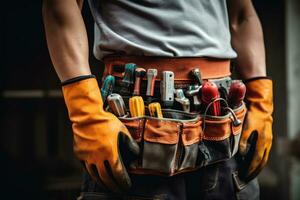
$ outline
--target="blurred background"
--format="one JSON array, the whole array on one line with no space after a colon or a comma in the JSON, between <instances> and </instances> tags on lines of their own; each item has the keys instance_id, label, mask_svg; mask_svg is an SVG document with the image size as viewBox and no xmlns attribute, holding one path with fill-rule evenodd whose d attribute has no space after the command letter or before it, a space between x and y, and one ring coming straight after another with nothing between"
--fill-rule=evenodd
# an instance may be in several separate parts
<instances>
[{"instance_id":1,"label":"blurred background","mask_svg":"<svg viewBox=\"0 0 300 200\"><path fill-rule=\"evenodd\" d=\"M22 197L22 199L75 199L80 190L81 172L81 167L73 155L71 126L67 117L67 113L61 93L59 80L56 75L51 63L46 45L41 14L42 0L15 0L2 3L0 15L1 24L0 39L0 134L0 185L1 197L5 199L16 199ZM300 192L300 90L300 0L253 0L263 25L267 52L268 73L274 79L274 99L275 103L274 124L274 143L269 164L259 177L261 185L261 199L300 200ZM83 14L86 24L91 45L93 41L93 21L86 1L83 10ZM90 62L94 74L101 75L103 69L101 63L91 55Z\"/></svg>"}]
</instances>

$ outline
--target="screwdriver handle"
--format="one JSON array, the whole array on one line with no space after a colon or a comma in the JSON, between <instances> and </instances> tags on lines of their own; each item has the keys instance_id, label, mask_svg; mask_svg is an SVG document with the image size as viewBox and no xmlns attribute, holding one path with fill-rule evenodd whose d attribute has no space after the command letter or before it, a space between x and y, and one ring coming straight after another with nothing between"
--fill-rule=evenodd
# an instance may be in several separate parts
<instances>
[{"instance_id":1,"label":"screwdriver handle","mask_svg":"<svg viewBox=\"0 0 300 200\"><path fill-rule=\"evenodd\" d=\"M163 118L162 112L161 109L161 105L157 102L152 102L154 103L150 103L148 106L149 111L150 115L150 116L159 118Z\"/></svg>"},{"instance_id":2,"label":"screwdriver handle","mask_svg":"<svg viewBox=\"0 0 300 200\"><path fill-rule=\"evenodd\" d=\"M147 72L147 87L146 96L153 96L154 94L154 89L155 81L157 74L157 70L155 69L148 69Z\"/></svg>"},{"instance_id":3,"label":"screwdriver handle","mask_svg":"<svg viewBox=\"0 0 300 200\"><path fill-rule=\"evenodd\" d=\"M114 114L118 117L122 117L126 115L126 109L125 104L122 97L119 94L114 93L110 94L107 98L107 101L110 108L111 109L113 114Z\"/></svg>"},{"instance_id":4,"label":"screwdriver handle","mask_svg":"<svg viewBox=\"0 0 300 200\"><path fill-rule=\"evenodd\" d=\"M134 88L133 95L136 96L140 95L140 91L141 77L136 77L135 80Z\"/></svg>"},{"instance_id":5,"label":"screwdriver handle","mask_svg":"<svg viewBox=\"0 0 300 200\"><path fill-rule=\"evenodd\" d=\"M235 108L239 107L244 99L246 92L246 88L245 84L242 81L238 80L233 80L230 86L230 88L228 94L228 101L229 105L231 108Z\"/></svg>"},{"instance_id":6,"label":"screwdriver handle","mask_svg":"<svg viewBox=\"0 0 300 200\"><path fill-rule=\"evenodd\" d=\"M214 83L209 81L205 81L207 82L204 82L201 90L202 92L201 99L204 105L207 106L212 102L208 111L208 114L211 115L215 116L219 116L221 115L221 111L220 102L218 101L213 102L215 100L218 98L219 98L219 93L217 85Z\"/></svg>"},{"instance_id":7,"label":"screwdriver handle","mask_svg":"<svg viewBox=\"0 0 300 200\"><path fill-rule=\"evenodd\" d=\"M135 96L139 96L140 94L141 79L145 76L146 72L146 70L142 68L136 68L135 71L135 81L133 95Z\"/></svg>"},{"instance_id":8,"label":"screwdriver handle","mask_svg":"<svg viewBox=\"0 0 300 200\"><path fill-rule=\"evenodd\" d=\"M109 75L104 79L101 89L101 95L104 102L109 94L110 95L112 93L114 85L115 85L115 77L111 75Z\"/></svg>"},{"instance_id":9,"label":"screwdriver handle","mask_svg":"<svg viewBox=\"0 0 300 200\"><path fill-rule=\"evenodd\" d=\"M145 108L143 98L140 96L134 96L129 99L129 108L131 116L132 117L141 117L145 115Z\"/></svg>"},{"instance_id":10,"label":"screwdriver handle","mask_svg":"<svg viewBox=\"0 0 300 200\"><path fill-rule=\"evenodd\" d=\"M136 67L137 66L133 63L129 63L125 64L125 69L124 76L122 82L124 87L130 87L131 84L133 84L134 78L134 74Z\"/></svg>"}]
</instances>

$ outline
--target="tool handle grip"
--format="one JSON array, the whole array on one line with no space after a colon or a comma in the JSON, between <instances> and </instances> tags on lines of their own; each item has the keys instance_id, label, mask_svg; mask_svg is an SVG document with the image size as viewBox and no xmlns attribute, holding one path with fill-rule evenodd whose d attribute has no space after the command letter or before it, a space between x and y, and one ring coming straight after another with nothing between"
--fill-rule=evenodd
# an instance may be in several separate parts
<instances>
[{"instance_id":1,"label":"tool handle grip","mask_svg":"<svg viewBox=\"0 0 300 200\"><path fill-rule=\"evenodd\" d=\"M219 98L219 94L217 85L215 83L207 81L207 82L204 83L202 89L202 94L201 99L204 105L207 106L213 101L218 98ZM214 101L216 102L213 102L209 109L208 114L215 116L220 116L221 114L221 109L220 102L218 101Z\"/></svg>"},{"instance_id":2,"label":"tool handle grip","mask_svg":"<svg viewBox=\"0 0 300 200\"><path fill-rule=\"evenodd\" d=\"M147 87L146 96L153 96L154 94L154 88L155 78L151 78L153 79L148 79L147 82Z\"/></svg>"},{"instance_id":3,"label":"tool handle grip","mask_svg":"<svg viewBox=\"0 0 300 200\"><path fill-rule=\"evenodd\" d=\"M141 77L136 77L136 80L135 81L133 95L135 96L139 96L140 95L140 91Z\"/></svg>"}]
</instances>

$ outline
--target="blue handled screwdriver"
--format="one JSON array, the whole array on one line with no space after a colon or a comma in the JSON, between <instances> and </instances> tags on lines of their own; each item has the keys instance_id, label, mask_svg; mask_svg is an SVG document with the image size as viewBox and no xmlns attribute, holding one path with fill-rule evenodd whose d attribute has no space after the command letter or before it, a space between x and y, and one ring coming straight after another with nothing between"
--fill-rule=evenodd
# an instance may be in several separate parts
<instances>
[{"instance_id":1,"label":"blue handled screwdriver","mask_svg":"<svg viewBox=\"0 0 300 200\"><path fill-rule=\"evenodd\" d=\"M101 90L101 95L104 102L106 101L108 95L110 95L113 91L113 89L115 85L115 77L111 75L108 75L105 79L102 85Z\"/></svg>"}]
</instances>

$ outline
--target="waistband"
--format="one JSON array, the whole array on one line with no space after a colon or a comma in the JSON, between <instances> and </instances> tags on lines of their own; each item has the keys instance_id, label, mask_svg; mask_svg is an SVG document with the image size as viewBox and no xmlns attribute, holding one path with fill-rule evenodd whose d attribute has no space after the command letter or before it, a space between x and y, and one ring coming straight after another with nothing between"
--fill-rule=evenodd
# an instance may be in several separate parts
<instances>
[{"instance_id":1,"label":"waistband","mask_svg":"<svg viewBox=\"0 0 300 200\"><path fill-rule=\"evenodd\" d=\"M124 65L128 63L134 63L138 66L147 69L153 68L157 69L158 73L157 80L160 80L161 72L166 71L173 71L175 76L175 80L182 81L191 80L190 72L192 69L197 68L201 71L202 79L215 79L225 77L231 75L230 68L230 60L226 59L221 59L201 57L182 57L178 58L164 57L142 56L108 56L103 59L105 65L104 76L109 74L118 77L123 77L122 73L124 72Z\"/></svg>"}]
</instances>

